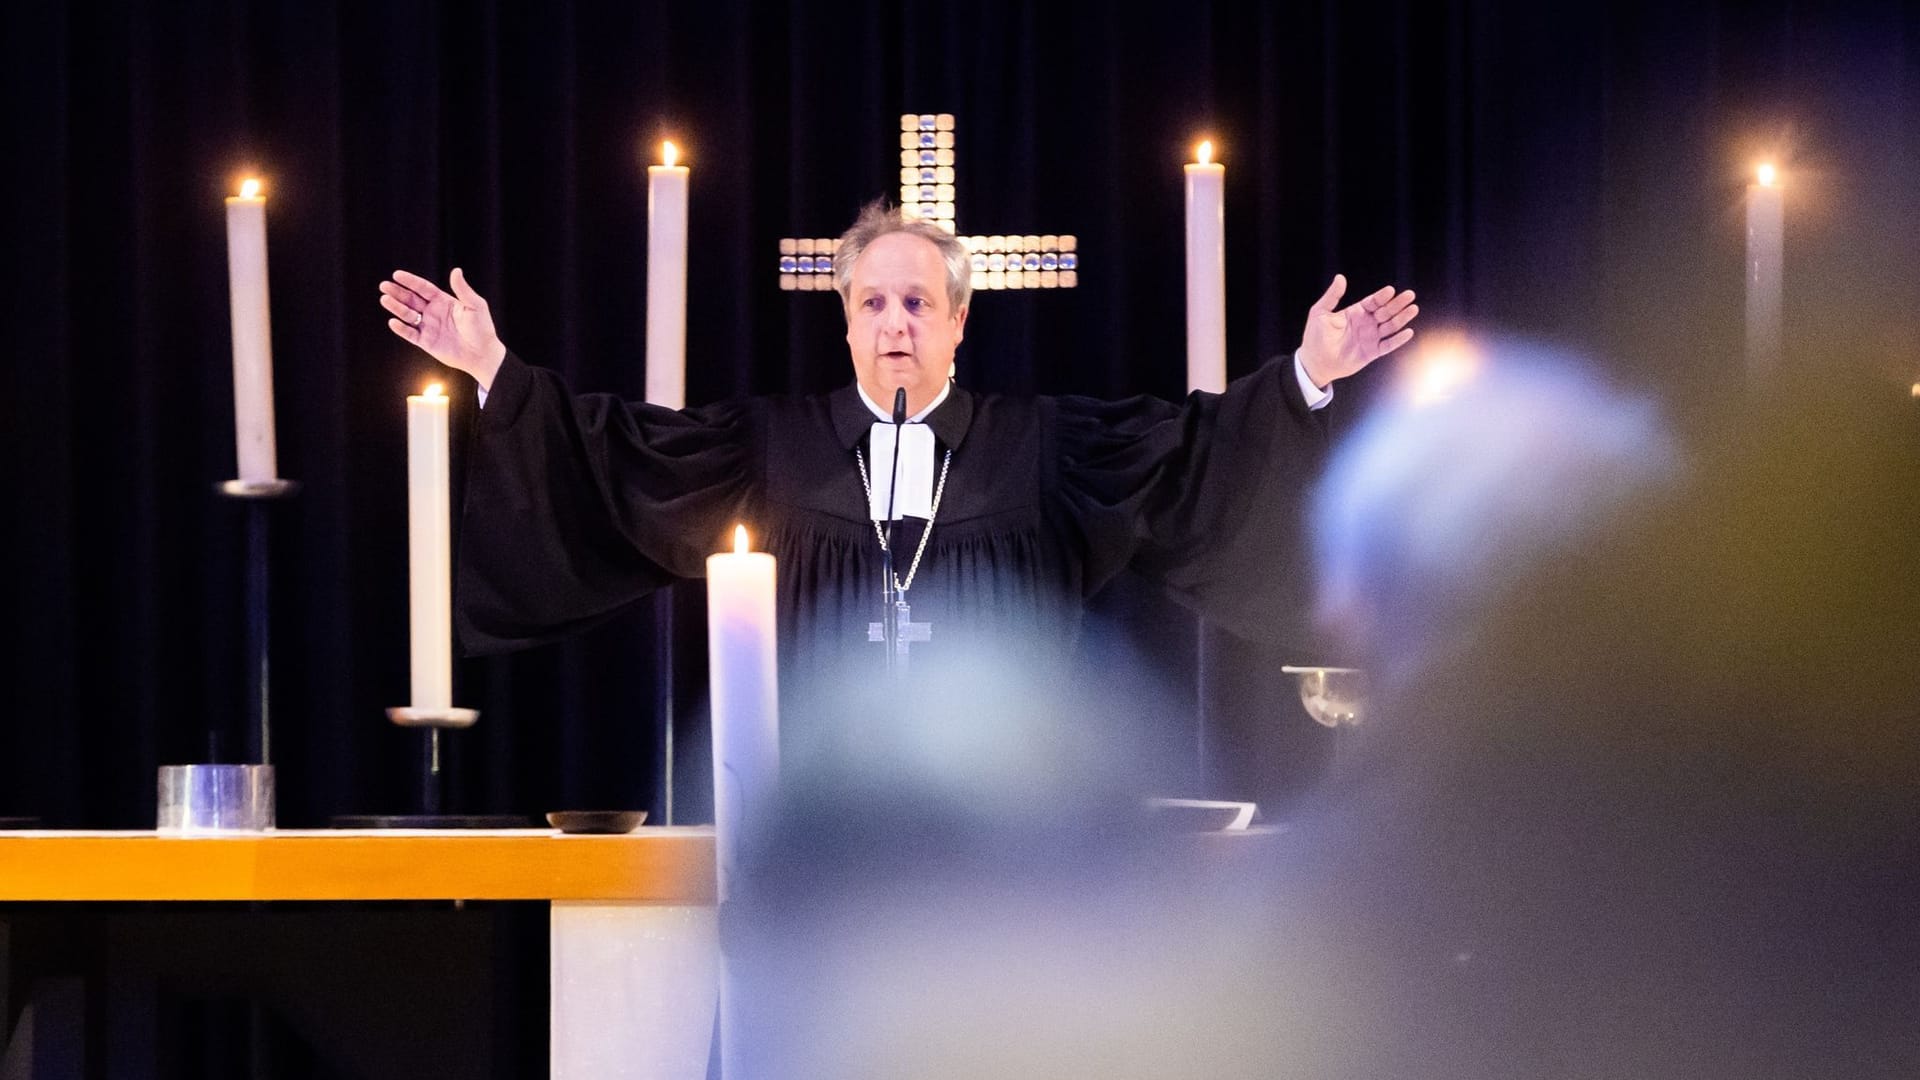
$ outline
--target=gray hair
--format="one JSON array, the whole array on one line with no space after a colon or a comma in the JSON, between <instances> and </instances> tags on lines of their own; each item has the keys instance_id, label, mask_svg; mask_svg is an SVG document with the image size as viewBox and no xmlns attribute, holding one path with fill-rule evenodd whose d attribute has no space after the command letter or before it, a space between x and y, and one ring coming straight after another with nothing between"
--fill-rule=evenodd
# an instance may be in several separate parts
<instances>
[{"instance_id":1,"label":"gray hair","mask_svg":"<svg viewBox=\"0 0 1920 1080\"><path fill-rule=\"evenodd\" d=\"M854 223L840 238L833 257L834 286L841 296L844 310L850 302L851 277L855 263L871 243L884 235L902 233L921 237L935 245L947 270L947 290L951 311L956 313L969 303L971 291L971 257L966 247L954 236L930 221L906 217L899 207L888 207L883 200L876 200L864 206Z\"/></svg>"}]
</instances>

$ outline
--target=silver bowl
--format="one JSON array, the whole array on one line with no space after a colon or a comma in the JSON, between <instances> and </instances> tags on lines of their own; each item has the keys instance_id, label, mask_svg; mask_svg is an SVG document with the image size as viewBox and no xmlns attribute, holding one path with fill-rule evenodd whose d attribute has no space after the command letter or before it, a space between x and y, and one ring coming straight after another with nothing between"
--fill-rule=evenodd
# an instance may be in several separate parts
<instances>
[{"instance_id":1,"label":"silver bowl","mask_svg":"<svg viewBox=\"0 0 1920 1080\"><path fill-rule=\"evenodd\" d=\"M1309 715L1318 723L1331 728L1359 725L1366 716L1367 683L1365 673L1361 668L1287 665L1281 671L1297 677L1301 703Z\"/></svg>"}]
</instances>

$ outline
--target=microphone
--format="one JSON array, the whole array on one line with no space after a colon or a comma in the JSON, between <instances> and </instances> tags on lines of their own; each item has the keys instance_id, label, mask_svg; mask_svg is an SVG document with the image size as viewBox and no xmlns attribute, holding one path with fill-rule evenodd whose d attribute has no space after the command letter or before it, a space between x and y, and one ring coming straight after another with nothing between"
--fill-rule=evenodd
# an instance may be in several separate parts
<instances>
[{"instance_id":1,"label":"microphone","mask_svg":"<svg viewBox=\"0 0 1920 1080\"><path fill-rule=\"evenodd\" d=\"M892 422L896 429L890 475L887 512L885 525L886 541L883 551L883 605L882 618L887 656L886 665L889 672L894 672L899 632L894 584L895 578L893 560L894 536L894 505L898 486L901 431L907 416L907 396L905 388L896 388L892 412Z\"/></svg>"}]
</instances>

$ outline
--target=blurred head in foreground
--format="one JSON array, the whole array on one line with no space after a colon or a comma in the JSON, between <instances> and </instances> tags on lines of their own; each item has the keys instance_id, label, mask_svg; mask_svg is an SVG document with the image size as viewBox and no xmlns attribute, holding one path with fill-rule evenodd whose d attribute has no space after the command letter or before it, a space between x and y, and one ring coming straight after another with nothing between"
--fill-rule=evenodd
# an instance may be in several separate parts
<instances>
[{"instance_id":1,"label":"blurred head in foreground","mask_svg":"<svg viewBox=\"0 0 1920 1080\"><path fill-rule=\"evenodd\" d=\"M1265 1077L1273 1031L1263 1000L1243 988L1262 969L1237 929L1263 909L1209 847L1156 830L1140 806L1162 764L1147 758L1138 717L1188 706L1172 686L1164 702L1117 701L1106 686L1063 685L1027 661L1045 642L1009 642L1009 650L916 667L913 694L879 693L826 743L804 743L784 763L782 800L751 857L745 885L723 915L723 936L738 995L734 1005L750 1077L1157 1077L1185 1075ZM1099 660L1117 667L1140 659L1118 651Z\"/></svg>"},{"instance_id":2,"label":"blurred head in foreground","mask_svg":"<svg viewBox=\"0 0 1920 1080\"><path fill-rule=\"evenodd\" d=\"M898 716L852 770L801 770L724 928L751 1075L786 1077L1220 1077L1415 1078L1912 1076L1920 1065L1920 923L1915 860L1920 751L1919 422L1905 397L1879 399L1833 380L1673 431L1653 407L1536 351L1500 349L1446 402L1382 411L1341 448L1319 500L1324 610L1383 677L1349 766L1288 832L1249 837L1146 836L1100 810L1126 749L1034 690L965 677Z\"/></svg>"},{"instance_id":3,"label":"blurred head in foreground","mask_svg":"<svg viewBox=\"0 0 1920 1080\"><path fill-rule=\"evenodd\" d=\"M1680 454L1653 402L1614 391L1571 359L1515 344L1488 345L1441 337L1403 364L1398 391L1354 430L1338 449L1316 493L1311 516L1318 588L1315 616L1346 648L1367 654L1372 674L1388 688L1469 647L1483 617L1504 606L1527 581L1527 568L1589 549L1613 520L1641 509L1677 478Z\"/></svg>"},{"instance_id":4,"label":"blurred head in foreground","mask_svg":"<svg viewBox=\"0 0 1920 1080\"><path fill-rule=\"evenodd\" d=\"M1476 378L1444 401L1382 411L1340 451L1317 496L1321 610L1377 671L1374 723L1313 823L1328 906L1342 907L1356 967L1399 989L1374 1004L1408 1020L1382 1024L1382 1075L1897 1076L1920 1067L1920 1039L1905 1019L1920 1002L1920 799L1920 414L1896 387L1852 383L1839 359L1804 361L1819 378L1729 394L1725 410L1670 433L1652 408L1536 351L1490 348Z\"/></svg>"}]
</instances>

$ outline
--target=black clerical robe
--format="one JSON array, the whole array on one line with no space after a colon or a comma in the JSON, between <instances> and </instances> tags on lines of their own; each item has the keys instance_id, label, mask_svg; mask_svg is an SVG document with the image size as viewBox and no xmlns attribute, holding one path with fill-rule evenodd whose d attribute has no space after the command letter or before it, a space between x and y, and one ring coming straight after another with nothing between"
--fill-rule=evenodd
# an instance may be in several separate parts
<instances>
[{"instance_id":1,"label":"black clerical robe","mask_svg":"<svg viewBox=\"0 0 1920 1080\"><path fill-rule=\"evenodd\" d=\"M543 642L586 628L660 585L703 576L706 556L729 547L736 522L778 560L778 616L784 697L795 686L883 671L883 645L868 642L868 624L881 618L882 555L855 460L875 420L851 384L826 395L742 399L678 412L603 395L573 395L558 376L508 355L492 384L469 455L456 591L458 635L468 652L494 652ZM1218 624L1255 639L1278 633L1291 601L1298 499L1319 468L1326 441L1323 420L1307 409L1290 364L1283 358L1234 383L1222 394L1194 393L1181 406L1146 396L1111 403L1080 397L1027 398L975 393L957 386L926 421L938 438L934 468L951 449L950 472L909 598L913 620L932 624L932 640L912 646L914 670L943 656L990 655L1048 664L1075 639L1085 599L1130 566ZM898 526L896 573L905 578L924 526L911 517Z\"/></svg>"}]
</instances>

